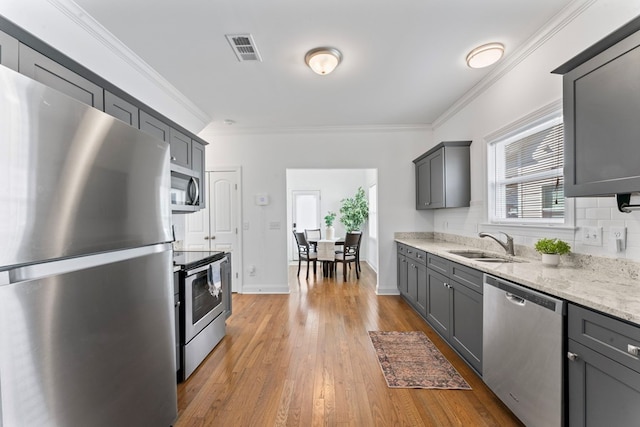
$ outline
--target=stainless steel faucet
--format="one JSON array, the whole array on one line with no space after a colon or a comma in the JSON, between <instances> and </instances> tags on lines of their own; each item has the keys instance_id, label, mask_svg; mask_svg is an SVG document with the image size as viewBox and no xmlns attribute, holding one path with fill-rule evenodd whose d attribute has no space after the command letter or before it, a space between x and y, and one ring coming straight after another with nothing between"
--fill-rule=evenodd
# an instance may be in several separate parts
<instances>
[{"instance_id":1,"label":"stainless steel faucet","mask_svg":"<svg viewBox=\"0 0 640 427\"><path fill-rule=\"evenodd\" d=\"M513 238L507 234L503 232L498 232L506 236L506 243L501 241L500 239L493 235L485 232L481 232L477 235L482 238L485 237L489 237L496 241L496 242L502 246L508 255L515 256L514 249Z\"/></svg>"}]
</instances>

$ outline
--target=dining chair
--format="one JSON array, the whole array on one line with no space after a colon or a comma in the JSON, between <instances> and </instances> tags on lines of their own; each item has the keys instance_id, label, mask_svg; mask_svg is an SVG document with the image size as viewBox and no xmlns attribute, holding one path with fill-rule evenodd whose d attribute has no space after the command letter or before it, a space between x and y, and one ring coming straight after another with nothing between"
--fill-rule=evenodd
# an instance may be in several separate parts
<instances>
[{"instance_id":1,"label":"dining chair","mask_svg":"<svg viewBox=\"0 0 640 427\"><path fill-rule=\"evenodd\" d=\"M356 260L355 264L358 269L359 272L361 272L360 259L360 251L362 240L362 231L355 231L351 232L354 234L358 234L359 238L357 248L350 247L348 254L350 255L354 255L356 256ZM339 249L335 250L336 254L340 254L344 252L345 251L344 247L343 249ZM351 267L350 263L348 267Z\"/></svg>"},{"instance_id":2,"label":"dining chair","mask_svg":"<svg viewBox=\"0 0 640 427\"><path fill-rule=\"evenodd\" d=\"M317 228L319 229L305 229L304 233L307 240L308 241L313 241L317 242L317 241L322 239L322 236L321 229ZM309 244L314 247L314 251L317 251L317 244L313 243Z\"/></svg>"},{"instance_id":3,"label":"dining chair","mask_svg":"<svg viewBox=\"0 0 640 427\"><path fill-rule=\"evenodd\" d=\"M307 264L307 268L306 279L310 278L309 277L309 270L310 262L314 263L313 264L313 269L314 275L316 274L317 262L317 253L311 249L309 244L303 232L297 232L293 230L294 237L295 237L298 248L298 267L297 276L299 276L302 261L305 260Z\"/></svg>"},{"instance_id":4,"label":"dining chair","mask_svg":"<svg viewBox=\"0 0 640 427\"><path fill-rule=\"evenodd\" d=\"M357 265L358 255L358 245L362 234L351 232L346 234L342 253L337 253L335 257L336 272L337 274L337 264L340 263L343 265L343 280L347 281L347 264L350 268L351 263L355 264L356 277L359 279L359 269Z\"/></svg>"}]
</instances>

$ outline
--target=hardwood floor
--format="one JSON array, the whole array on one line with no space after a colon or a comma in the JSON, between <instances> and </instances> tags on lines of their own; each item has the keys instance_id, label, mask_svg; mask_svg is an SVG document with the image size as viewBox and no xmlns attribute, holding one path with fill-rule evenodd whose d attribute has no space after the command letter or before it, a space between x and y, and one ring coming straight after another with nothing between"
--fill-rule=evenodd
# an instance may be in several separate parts
<instances>
[{"instance_id":1,"label":"hardwood floor","mask_svg":"<svg viewBox=\"0 0 640 427\"><path fill-rule=\"evenodd\" d=\"M291 295L233 295L233 315L227 320L227 335L189 379L178 386L179 417L175 427L208 426L516 426L522 425L480 379L399 296L375 296L375 274L364 262L361 277L358 281L352 269L345 284L340 273L337 280L312 275L306 280L304 266L298 279L295 274L297 267L291 267L289 277L292 290ZM452 390L391 389L387 387L368 335L369 330L403 331L423 330L472 387L472 391Z\"/></svg>"}]
</instances>

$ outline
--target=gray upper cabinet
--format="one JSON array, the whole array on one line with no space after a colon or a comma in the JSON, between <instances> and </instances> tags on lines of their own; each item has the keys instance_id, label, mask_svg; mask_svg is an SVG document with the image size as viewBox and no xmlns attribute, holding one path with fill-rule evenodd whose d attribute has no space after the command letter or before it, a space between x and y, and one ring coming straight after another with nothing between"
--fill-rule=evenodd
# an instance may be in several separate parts
<instances>
[{"instance_id":1,"label":"gray upper cabinet","mask_svg":"<svg viewBox=\"0 0 640 427\"><path fill-rule=\"evenodd\" d=\"M37 81L55 89L84 103L100 110L104 110L103 88L95 84L83 77L38 52L23 44L19 44L19 72Z\"/></svg>"},{"instance_id":2,"label":"gray upper cabinet","mask_svg":"<svg viewBox=\"0 0 640 427\"><path fill-rule=\"evenodd\" d=\"M0 64L9 68L13 69L14 71L18 71L19 44L18 40L1 31L0 32Z\"/></svg>"},{"instance_id":3,"label":"gray upper cabinet","mask_svg":"<svg viewBox=\"0 0 640 427\"><path fill-rule=\"evenodd\" d=\"M563 105L565 148L565 195L569 197L590 196L603 196L617 194L626 194L640 191L640 152L637 147L640 140L640 88L639 82L640 58L640 16L553 71L563 75Z\"/></svg>"},{"instance_id":4,"label":"gray upper cabinet","mask_svg":"<svg viewBox=\"0 0 640 427\"><path fill-rule=\"evenodd\" d=\"M170 129L170 140L171 162L174 164L188 168L192 168L192 161L191 157L192 145L192 139L188 136L172 128Z\"/></svg>"},{"instance_id":5,"label":"gray upper cabinet","mask_svg":"<svg viewBox=\"0 0 640 427\"><path fill-rule=\"evenodd\" d=\"M441 208L468 207L470 203L470 147L471 141L451 141L449 142L442 142L414 160L416 177L416 209L420 210Z\"/></svg>"},{"instance_id":6,"label":"gray upper cabinet","mask_svg":"<svg viewBox=\"0 0 640 427\"><path fill-rule=\"evenodd\" d=\"M105 90L104 111L114 117L138 129L139 127L139 109L134 105Z\"/></svg>"},{"instance_id":7,"label":"gray upper cabinet","mask_svg":"<svg viewBox=\"0 0 640 427\"><path fill-rule=\"evenodd\" d=\"M143 131L152 135L166 142L169 142L170 126L140 109L139 116L139 128Z\"/></svg>"},{"instance_id":8,"label":"gray upper cabinet","mask_svg":"<svg viewBox=\"0 0 640 427\"><path fill-rule=\"evenodd\" d=\"M444 207L444 149L439 149L416 164L416 180L417 200L416 209L431 209Z\"/></svg>"}]
</instances>

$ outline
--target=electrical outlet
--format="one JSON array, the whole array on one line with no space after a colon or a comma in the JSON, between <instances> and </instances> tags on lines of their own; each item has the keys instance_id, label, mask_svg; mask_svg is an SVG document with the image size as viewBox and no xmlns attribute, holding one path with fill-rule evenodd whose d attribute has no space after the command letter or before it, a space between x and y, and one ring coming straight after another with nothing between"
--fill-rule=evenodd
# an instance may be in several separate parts
<instances>
[{"instance_id":1,"label":"electrical outlet","mask_svg":"<svg viewBox=\"0 0 640 427\"><path fill-rule=\"evenodd\" d=\"M611 227L610 231L610 235L613 249L617 252L625 251L626 247L626 227Z\"/></svg>"},{"instance_id":2,"label":"electrical outlet","mask_svg":"<svg viewBox=\"0 0 640 427\"><path fill-rule=\"evenodd\" d=\"M583 244L587 245L598 246L602 246L602 227L582 227L582 240Z\"/></svg>"}]
</instances>

